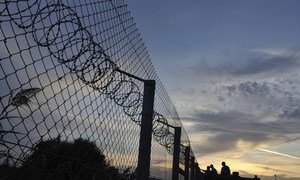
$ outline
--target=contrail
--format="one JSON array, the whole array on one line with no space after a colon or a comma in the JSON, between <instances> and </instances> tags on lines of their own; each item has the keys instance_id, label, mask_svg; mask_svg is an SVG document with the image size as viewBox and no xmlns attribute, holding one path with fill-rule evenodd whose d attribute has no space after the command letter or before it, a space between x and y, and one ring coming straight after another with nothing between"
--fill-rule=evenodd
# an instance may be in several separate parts
<instances>
[{"instance_id":1,"label":"contrail","mask_svg":"<svg viewBox=\"0 0 300 180\"><path fill-rule=\"evenodd\" d=\"M286 154L273 151L261 148L258 148L258 150L270 153L283 156L291 158L300 160L300 157L298 157Z\"/></svg>"}]
</instances>

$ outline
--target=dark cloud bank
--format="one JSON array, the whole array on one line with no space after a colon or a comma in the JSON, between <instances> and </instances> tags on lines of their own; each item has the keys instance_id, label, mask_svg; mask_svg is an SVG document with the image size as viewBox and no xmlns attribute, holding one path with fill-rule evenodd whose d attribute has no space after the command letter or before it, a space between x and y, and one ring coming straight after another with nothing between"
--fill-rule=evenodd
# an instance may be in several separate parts
<instances>
[{"instance_id":1,"label":"dark cloud bank","mask_svg":"<svg viewBox=\"0 0 300 180\"><path fill-rule=\"evenodd\" d=\"M298 140L297 138L293 139L289 139L287 135L300 133L299 126L300 128L300 123L298 119L282 119L269 122L264 122L261 118L254 115L231 111L232 112L217 112L203 111L194 114L192 118L186 118L186 120L194 124L193 128L189 130L191 134L192 133L204 133L206 132L214 134L209 137L206 142L202 142L201 147L194 147L197 149L199 148L201 155L219 152L228 151L236 149L239 141L248 142L254 149L258 144L269 143L273 143L278 141L283 142Z\"/></svg>"},{"instance_id":2,"label":"dark cloud bank","mask_svg":"<svg viewBox=\"0 0 300 180\"><path fill-rule=\"evenodd\" d=\"M210 65L206 63L200 63L189 66L184 67L184 71L190 72L197 75L209 75L209 76L213 75L220 76L218 75L238 76L242 76L253 75L263 73L281 73L291 71L292 69L299 68L300 63L299 58L295 53L290 55L280 56L274 56L267 58L263 57L259 58L246 59L243 63L232 64L234 63L226 63L214 65Z\"/></svg>"}]
</instances>

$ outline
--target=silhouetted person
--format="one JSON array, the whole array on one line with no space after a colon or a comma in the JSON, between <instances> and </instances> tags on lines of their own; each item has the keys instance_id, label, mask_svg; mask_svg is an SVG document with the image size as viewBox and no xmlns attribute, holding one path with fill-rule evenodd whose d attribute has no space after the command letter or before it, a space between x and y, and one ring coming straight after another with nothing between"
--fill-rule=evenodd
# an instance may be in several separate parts
<instances>
[{"instance_id":1,"label":"silhouetted person","mask_svg":"<svg viewBox=\"0 0 300 180\"><path fill-rule=\"evenodd\" d=\"M221 175L228 176L230 175L230 168L227 166L225 162L222 162Z\"/></svg>"},{"instance_id":2,"label":"silhouetted person","mask_svg":"<svg viewBox=\"0 0 300 180\"><path fill-rule=\"evenodd\" d=\"M198 180L204 180L204 174L202 173L198 163L195 163L195 179Z\"/></svg>"},{"instance_id":3,"label":"silhouetted person","mask_svg":"<svg viewBox=\"0 0 300 180\"><path fill-rule=\"evenodd\" d=\"M211 163L210 168L210 170L212 175L217 175L218 174L217 171Z\"/></svg>"},{"instance_id":4,"label":"silhouetted person","mask_svg":"<svg viewBox=\"0 0 300 180\"><path fill-rule=\"evenodd\" d=\"M256 176L258 175L255 175L254 178L254 180L259 180L261 179Z\"/></svg>"},{"instance_id":5,"label":"silhouetted person","mask_svg":"<svg viewBox=\"0 0 300 180\"><path fill-rule=\"evenodd\" d=\"M195 171L195 175L196 174L202 173L201 172L198 162L197 164L196 162L194 166L196 167L194 167Z\"/></svg>"},{"instance_id":6,"label":"silhouetted person","mask_svg":"<svg viewBox=\"0 0 300 180\"><path fill-rule=\"evenodd\" d=\"M239 172L232 172L232 176L235 177L239 177Z\"/></svg>"},{"instance_id":7,"label":"silhouetted person","mask_svg":"<svg viewBox=\"0 0 300 180\"><path fill-rule=\"evenodd\" d=\"M205 175L211 175L211 173L210 166L207 166L207 168L205 172Z\"/></svg>"}]
</instances>

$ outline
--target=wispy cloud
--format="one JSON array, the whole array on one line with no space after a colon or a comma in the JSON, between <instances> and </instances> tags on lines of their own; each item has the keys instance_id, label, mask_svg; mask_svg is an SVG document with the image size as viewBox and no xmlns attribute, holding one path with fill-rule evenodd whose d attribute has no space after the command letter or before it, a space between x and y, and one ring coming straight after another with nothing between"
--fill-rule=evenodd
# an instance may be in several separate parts
<instances>
[{"instance_id":1,"label":"wispy cloud","mask_svg":"<svg viewBox=\"0 0 300 180\"><path fill-rule=\"evenodd\" d=\"M294 159L300 160L300 157L294 156L287 154L278 152L265 149L261 148L258 148L258 150L269 153L282 156Z\"/></svg>"},{"instance_id":2,"label":"wispy cloud","mask_svg":"<svg viewBox=\"0 0 300 180\"><path fill-rule=\"evenodd\" d=\"M253 49L249 50L250 52L259 53L263 53L267 55L274 56L284 56L288 55L293 54L293 52L289 50L283 49L266 48L256 48L258 49Z\"/></svg>"},{"instance_id":3,"label":"wispy cloud","mask_svg":"<svg viewBox=\"0 0 300 180\"><path fill-rule=\"evenodd\" d=\"M296 172L281 169L277 168L273 168L269 166L263 166L259 165L261 166L257 166L258 168L269 171L273 171L279 173L279 172L282 173L294 174Z\"/></svg>"}]
</instances>

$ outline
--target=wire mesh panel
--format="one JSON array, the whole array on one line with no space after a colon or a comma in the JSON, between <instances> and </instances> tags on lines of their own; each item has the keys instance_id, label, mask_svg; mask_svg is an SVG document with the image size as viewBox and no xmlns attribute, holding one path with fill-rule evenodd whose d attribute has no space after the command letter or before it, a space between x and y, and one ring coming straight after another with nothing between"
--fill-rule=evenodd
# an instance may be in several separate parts
<instances>
[{"instance_id":1,"label":"wire mesh panel","mask_svg":"<svg viewBox=\"0 0 300 180\"><path fill-rule=\"evenodd\" d=\"M151 159L151 167L150 171L151 177L159 179L171 179L172 177L172 156L166 151L165 147L160 145L157 141L153 141L152 143L152 147L151 152L152 150Z\"/></svg>"},{"instance_id":2,"label":"wire mesh panel","mask_svg":"<svg viewBox=\"0 0 300 180\"><path fill-rule=\"evenodd\" d=\"M150 175L158 179L170 179L172 164L173 143L174 133L165 125L182 126L175 108L167 94L152 65L149 55L124 1L120 0L6 0L0 2L0 90L1 101L0 108L0 141L1 149L0 158L2 178L12 178L17 170L20 176L29 176L28 171L30 167L33 174L41 174L34 177L41 177L45 173L49 179L65 177L80 178L82 174L90 174L90 178L105 177L105 172L112 179L128 179L133 178L137 163L141 115L143 96L143 82L131 77L121 72L127 72L143 79L151 79L156 80L155 110L153 128L153 138ZM51 167L57 157L64 160L58 167ZM189 142L187 134L183 132L182 143ZM94 151L104 155L98 157ZM95 160L96 159L103 161L102 165ZM27 167L27 174L22 169Z\"/></svg>"}]
</instances>

